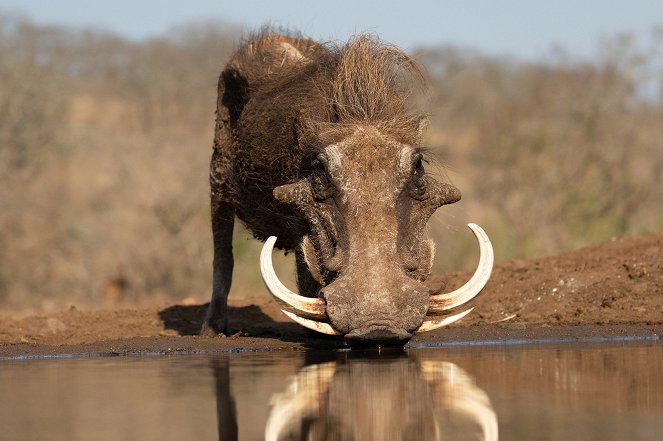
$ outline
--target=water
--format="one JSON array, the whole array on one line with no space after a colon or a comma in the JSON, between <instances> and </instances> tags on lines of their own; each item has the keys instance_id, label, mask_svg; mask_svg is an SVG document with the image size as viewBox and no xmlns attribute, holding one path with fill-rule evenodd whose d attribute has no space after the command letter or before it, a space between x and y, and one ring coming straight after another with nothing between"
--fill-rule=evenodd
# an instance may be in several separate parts
<instances>
[{"instance_id":1,"label":"water","mask_svg":"<svg viewBox=\"0 0 663 441\"><path fill-rule=\"evenodd\" d=\"M580 440L584 441L663 440L663 343L634 343L605 345L558 345L416 349L405 352L312 352L236 354L213 358L181 356L136 358L126 357L89 359L0 361L0 440L265 440L494 440L535 440Z\"/></svg>"}]
</instances>

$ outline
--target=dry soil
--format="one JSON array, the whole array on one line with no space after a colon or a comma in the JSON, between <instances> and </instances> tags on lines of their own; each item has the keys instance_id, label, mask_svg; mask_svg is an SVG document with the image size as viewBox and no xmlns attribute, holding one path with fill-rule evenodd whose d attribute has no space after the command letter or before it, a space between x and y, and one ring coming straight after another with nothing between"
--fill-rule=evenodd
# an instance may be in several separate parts
<instances>
[{"instance_id":1,"label":"dry soil","mask_svg":"<svg viewBox=\"0 0 663 441\"><path fill-rule=\"evenodd\" d=\"M530 260L509 261L496 265L490 281L479 297L472 302L476 309L461 321L449 327L415 336L408 345L497 344L512 342L579 341L610 339L658 339L663 333L663 234L624 238L554 256ZM281 350L300 350L308 348L332 348L343 346L342 339L317 335L291 322L280 312L277 304L265 296L252 299L231 299L230 337L197 337L207 305L176 305L139 309L82 311L73 307L58 313L15 319L8 314L0 315L0 357L84 356L177 353L209 353L234 351ZM429 280L431 287L449 290L465 282L470 274L459 273L446 276L432 276Z\"/></svg>"}]
</instances>

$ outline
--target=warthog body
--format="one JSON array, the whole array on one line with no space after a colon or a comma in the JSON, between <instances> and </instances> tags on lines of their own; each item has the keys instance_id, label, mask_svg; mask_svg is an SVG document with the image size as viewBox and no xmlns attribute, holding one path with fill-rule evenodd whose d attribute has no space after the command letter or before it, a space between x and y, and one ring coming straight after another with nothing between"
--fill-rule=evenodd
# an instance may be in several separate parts
<instances>
[{"instance_id":1,"label":"warthog body","mask_svg":"<svg viewBox=\"0 0 663 441\"><path fill-rule=\"evenodd\" d=\"M243 44L223 70L218 85L217 118L210 174L214 256L213 296L203 328L203 334L227 331L227 298L232 276L232 234L235 215L260 241L276 235L276 248L295 251L299 294L318 299L323 308L322 315L308 318L325 319L327 328L350 339L385 342L406 340L421 325L428 310L430 291L422 283L430 271L434 251L432 242L423 240L426 221L438 207L460 199L460 192L451 185L439 183L423 171L423 150L419 148L423 116L411 110L407 102L413 84L421 80L415 62L401 50L361 35L343 46L323 45L306 39L264 32Z\"/></svg>"}]
</instances>

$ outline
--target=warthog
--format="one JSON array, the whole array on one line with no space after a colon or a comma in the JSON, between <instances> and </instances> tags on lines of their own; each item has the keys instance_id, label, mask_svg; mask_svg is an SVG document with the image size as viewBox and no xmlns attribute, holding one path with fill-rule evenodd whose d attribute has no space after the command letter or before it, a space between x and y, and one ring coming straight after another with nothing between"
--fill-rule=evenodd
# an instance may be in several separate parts
<instances>
[{"instance_id":1,"label":"warthog","mask_svg":"<svg viewBox=\"0 0 663 441\"><path fill-rule=\"evenodd\" d=\"M354 342L403 343L415 333L441 327L468 314L449 311L473 298L487 282L492 266L492 249L486 235L478 226L470 224L483 250L478 270L468 284L449 294L434 294L422 283L428 276L434 256L434 243L424 239L426 222L438 207L458 201L461 193L454 186L438 182L424 171L426 149L419 148L425 117L412 109L407 100L422 75L413 59L400 50L367 36L356 37L343 46L317 43L308 39L265 32L246 41L233 56L219 78L215 137L210 169L212 221L214 242L213 295L202 330L204 335L227 331L227 297L231 284L233 264L232 239L234 219L236 215L257 238L266 242L261 257L261 270L268 289L284 306L284 312L301 325L328 334L339 334ZM271 266L272 247L295 251L299 295L288 290L277 278Z\"/></svg>"}]
</instances>

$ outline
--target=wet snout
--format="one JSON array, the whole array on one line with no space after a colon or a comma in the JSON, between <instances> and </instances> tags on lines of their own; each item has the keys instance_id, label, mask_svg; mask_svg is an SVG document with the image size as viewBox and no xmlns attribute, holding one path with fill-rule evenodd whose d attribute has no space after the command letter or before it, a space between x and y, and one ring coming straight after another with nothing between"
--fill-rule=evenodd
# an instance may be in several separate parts
<instances>
[{"instance_id":1,"label":"wet snout","mask_svg":"<svg viewBox=\"0 0 663 441\"><path fill-rule=\"evenodd\" d=\"M402 329L392 328L388 326L374 325L370 325L363 328L354 330L345 336L346 341L352 346L373 346L377 345L392 346L403 346L413 335Z\"/></svg>"}]
</instances>

